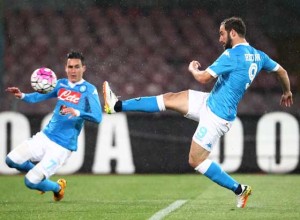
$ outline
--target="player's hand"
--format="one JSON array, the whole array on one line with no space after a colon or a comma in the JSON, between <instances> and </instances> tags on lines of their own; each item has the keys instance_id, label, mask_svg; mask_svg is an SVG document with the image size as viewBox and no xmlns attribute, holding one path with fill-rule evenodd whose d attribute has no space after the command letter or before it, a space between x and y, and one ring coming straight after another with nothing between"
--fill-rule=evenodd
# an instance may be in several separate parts
<instances>
[{"instance_id":1,"label":"player's hand","mask_svg":"<svg viewBox=\"0 0 300 220\"><path fill-rule=\"evenodd\" d=\"M21 98L22 97L22 93L18 87L9 87L4 91L9 92L15 95L16 98Z\"/></svg>"},{"instance_id":2,"label":"player's hand","mask_svg":"<svg viewBox=\"0 0 300 220\"><path fill-rule=\"evenodd\" d=\"M69 119L75 117L79 116L78 115L78 110L77 112L74 108L68 107L64 107L66 108L61 109L61 114L65 115L68 114L69 114Z\"/></svg>"},{"instance_id":3,"label":"player's hand","mask_svg":"<svg viewBox=\"0 0 300 220\"><path fill-rule=\"evenodd\" d=\"M194 71L199 71L199 69L201 66L201 64L197 61L193 61L191 62L190 62L188 70L192 73L196 72Z\"/></svg>"},{"instance_id":4,"label":"player's hand","mask_svg":"<svg viewBox=\"0 0 300 220\"><path fill-rule=\"evenodd\" d=\"M285 93L281 96L280 105L287 107L290 107L293 103L293 101L292 92L290 91Z\"/></svg>"}]
</instances>

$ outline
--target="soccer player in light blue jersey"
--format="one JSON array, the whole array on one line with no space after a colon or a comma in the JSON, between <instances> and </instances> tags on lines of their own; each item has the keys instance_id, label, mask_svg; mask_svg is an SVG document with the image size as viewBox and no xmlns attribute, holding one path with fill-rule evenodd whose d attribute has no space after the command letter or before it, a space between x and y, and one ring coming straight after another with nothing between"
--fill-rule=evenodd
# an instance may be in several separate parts
<instances>
[{"instance_id":1,"label":"soccer player in light blue jersey","mask_svg":"<svg viewBox=\"0 0 300 220\"><path fill-rule=\"evenodd\" d=\"M57 85L52 91L46 94L37 93L37 92L25 94L21 92L19 88L15 87L10 87L5 90L11 93L18 98L29 103L35 103L54 98L58 99L53 112L53 115L47 126L31 138L23 142L9 153L6 158L6 163L9 167L14 168L22 172L28 172L25 176L25 184L28 188L37 190L43 193L51 190L54 194L53 200L59 201L64 197L64 193L66 186L66 179L60 179L56 182L50 180L49 177L55 174L58 169L65 163L72 153L77 150L77 140L85 120L100 123L102 119L102 111L97 90L95 86L83 79L83 75L86 70L86 67L83 56L80 52L72 51L67 56L65 67L67 78L58 80Z\"/></svg>"},{"instance_id":2,"label":"soccer player in light blue jersey","mask_svg":"<svg viewBox=\"0 0 300 220\"><path fill-rule=\"evenodd\" d=\"M242 19L237 17L231 17L223 21L220 26L219 35L219 41L223 46L225 50L216 61L205 70L200 70L201 64L197 61L192 61L189 65L189 70L198 83L207 83L216 78L218 78L211 92L207 93L191 90L184 91L177 93L168 93L161 95L120 101L111 90L108 82L104 82L103 89L105 105L104 104L105 112L109 114L122 111L125 112L131 111L152 112L156 112L168 110L173 110L182 114L187 118L195 120L199 122L198 126L193 136L189 156L189 164L197 171L201 173L216 183L234 192L236 196L238 208L245 208L248 197L252 190L250 186L239 183L228 174L215 162L207 158L219 138L229 131L237 114L237 107L247 89L258 74L262 70L275 73L280 81L283 92L281 97L280 104L288 107L293 104L292 94L288 75L285 69L263 52L256 49L248 44L245 38L246 32L246 27Z\"/></svg>"}]
</instances>

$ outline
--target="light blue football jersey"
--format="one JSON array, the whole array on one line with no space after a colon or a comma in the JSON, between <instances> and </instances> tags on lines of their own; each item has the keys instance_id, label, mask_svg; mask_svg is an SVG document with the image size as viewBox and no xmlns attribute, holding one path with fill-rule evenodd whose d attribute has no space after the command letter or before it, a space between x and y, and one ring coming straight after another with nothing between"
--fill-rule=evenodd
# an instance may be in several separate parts
<instances>
[{"instance_id":1,"label":"light blue football jersey","mask_svg":"<svg viewBox=\"0 0 300 220\"><path fill-rule=\"evenodd\" d=\"M212 112L221 118L229 121L233 121L236 118L238 105L248 87L249 87L254 79L262 69L268 72L278 70L279 66L280 65L263 52L254 48L247 43L241 43L230 49L225 50L215 62L206 69L213 76L218 78L208 98L207 103Z\"/></svg>"},{"instance_id":2,"label":"light blue football jersey","mask_svg":"<svg viewBox=\"0 0 300 220\"><path fill-rule=\"evenodd\" d=\"M56 86L50 93L44 94L37 93L37 92L26 94L23 99L25 102L34 103L40 102L46 100L53 98L57 98L57 102L53 112L53 115L50 121L42 131L44 132L49 139L62 146L72 151L77 151L77 140L84 123L84 120L93 121L91 122L99 123L102 119L102 111L98 94L96 87L88 82L83 80L78 83L73 84L69 83L68 79L59 79ZM69 118L71 115L64 115L60 113L61 107L71 107L75 109L80 111L80 116L78 117Z\"/></svg>"}]
</instances>

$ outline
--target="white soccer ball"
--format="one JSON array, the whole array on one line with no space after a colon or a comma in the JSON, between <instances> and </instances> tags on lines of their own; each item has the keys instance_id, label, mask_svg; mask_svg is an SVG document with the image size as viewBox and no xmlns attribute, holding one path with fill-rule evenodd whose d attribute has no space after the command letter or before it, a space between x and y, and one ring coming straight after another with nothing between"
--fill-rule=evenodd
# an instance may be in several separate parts
<instances>
[{"instance_id":1,"label":"white soccer ball","mask_svg":"<svg viewBox=\"0 0 300 220\"><path fill-rule=\"evenodd\" d=\"M54 89L57 83L57 79L56 75L51 69L44 67L40 68L39 68L34 71L31 76L31 85L34 90L40 93L46 94Z\"/></svg>"}]
</instances>

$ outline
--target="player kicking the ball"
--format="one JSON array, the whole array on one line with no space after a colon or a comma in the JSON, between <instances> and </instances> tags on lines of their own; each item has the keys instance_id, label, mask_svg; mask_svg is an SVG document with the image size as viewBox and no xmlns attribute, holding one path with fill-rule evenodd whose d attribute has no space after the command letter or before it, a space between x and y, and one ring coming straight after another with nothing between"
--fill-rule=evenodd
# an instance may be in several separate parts
<instances>
[{"instance_id":1,"label":"player kicking the ball","mask_svg":"<svg viewBox=\"0 0 300 220\"><path fill-rule=\"evenodd\" d=\"M5 90L11 93L18 98L29 103L36 103L53 98L57 98L57 102L53 112L53 116L46 127L31 138L23 142L9 153L6 158L6 163L9 167L14 168L22 172L28 172L25 176L25 184L28 188L37 190L43 193L51 190L54 194L54 200L59 201L64 197L64 193L66 186L66 180L60 179L56 182L50 180L49 177L55 174L58 169L65 163L70 156L72 152L77 150L77 140L85 120L91 121L99 124L102 119L102 111L96 87L83 79L83 74L86 69L83 55L78 52L72 52L67 55L65 67L67 78L58 80L56 87L50 92L46 94L42 94L37 92L26 94L22 93L17 87L10 87Z\"/></svg>"},{"instance_id":2,"label":"player kicking the ball","mask_svg":"<svg viewBox=\"0 0 300 220\"><path fill-rule=\"evenodd\" d=\"M195 79L200 83L209 83L213 78L218 78L211 92L207 93L191 90L184 91L177 93L168 93L156 96L120 101L111 90L108 82L104 82L103 87L105 106L105 112L110 114L117 112L139 111L153 113L168 110L173 110L179 112L187 118L198 121L198 126L193 136L189 156L189 163L194 169L207 177L216 183L232 191L236 195L238 208L245 208L247 200L252 191L249 185L240 184L222 169L219 164L208 159L209 154L221 136L229 131L237 114L237 107L244 94L254 79L261 70L265 70L269 72L275 72L279 79L282 87L283 93L279 104L289 107L293 102L289 79L287 72L276 62L270 58L263 52L256 49L249 45L245 39L246 31L245 25L241 18L231 17L223 21L220 26L219 35L219 41L223 46L225 50L216 61L205 70L198 70L201 66L198 61L192 61L189 65L189 70Z\"/></svg>"}]
</instances>

